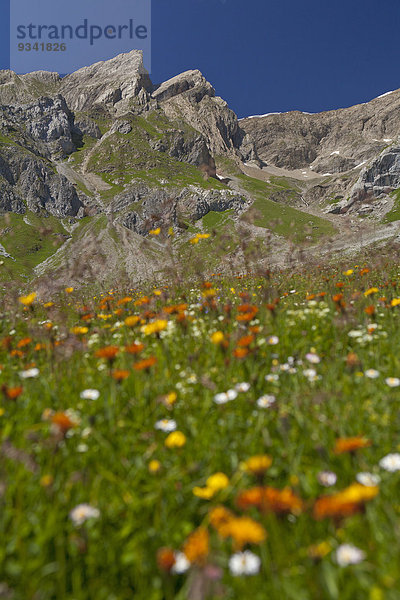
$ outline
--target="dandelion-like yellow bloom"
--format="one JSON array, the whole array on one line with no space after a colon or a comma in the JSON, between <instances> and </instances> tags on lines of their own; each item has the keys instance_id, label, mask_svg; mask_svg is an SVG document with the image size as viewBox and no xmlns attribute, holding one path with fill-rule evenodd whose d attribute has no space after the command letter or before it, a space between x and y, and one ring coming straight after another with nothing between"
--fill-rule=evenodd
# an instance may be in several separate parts
<instances>
[{"instance_id":1,"label":"dandelion-like yellow bloom","mask_svg":"<svg viewBox=\"0 0 400 600\"><path fill-rule=\"evenodd\" d=\"M244 462L245 469L257 475L262 474L271 466L272 462L272 458L267 455L257 455L251 457Z\"/></svg>"},{"instance_id":2,"label":"dandelion-like yellow bloom","mask_svg":"<svg viewBox=\"0 0 400 600\"><path fill-rule=\"evenodd\" d=\"M160 234L161 232L161 228L158 227L158 228L151 230L149 232L150 235L154 235L156 236Z\"/></svg>"},{"instance_id":3,"label":"dandelion-like yellow bloom","mask_svg":"<svg viewBox=\"0 0 400 600\"><path fill-rule=\"evenodd\" d=\"M226 488L229 484L229 478L225 474L221 472L217 472L209 477L206 482L206 486L216 492Z\"/></svg>"},{"instance_id":4,"label":"dandelion-like yellow bloom","mask_svg":"<svg viewBox=\"0 0 400 600\"><path fill-rule=\"evenodd\" d=\"M392 299L391 303L390 303L392 307L398 306L400 303L400 298L396 298Z\"/></svg>"},{"instance_id":5,"label":"dandelion-like yellow bloom","mask_svg":"<svg viewBox=\"0 0 400 600\"><path fill-rule=\"evenodd\" d=\"M161 468L161 464L159 460L154 459L150 461L148 467L150 473L154 474L158 472Z\"/></svg>"},{"instance_id":6,"label":"dandelion-like yellow bloom","mask_svg":"<svg viewBox=\"0 0 400 600\"><path fill-rule=\"evenodd\" d=\"M74 287L67 287L66 289L65 287L65 292L68 294L72 293L74 291Z\"/></svg>"},{"instance_id":7,"label":"dandelion-like yellow bloom","mask_svg":"<svg viewBox=\"0 0 400 600\"><path fill-rule=\"evenodd\" d=\"M125 320L125 325L129 326L127 327L132 327L136 325L140 320L140 317L138 316L132 315L134 316L128 316Z\"/></svg>"},{"instance_id":8,"label":"dandelion-like yellow bloom","mask_svg":"<svg viewBox=\"0 0 400 600\"><path fill-rule=\"evenodd\" d=\"M370 288L364 292L364 296L366 296L366 297L374 293L376 293L380 290L377 289L379 288L373 287L371 288Z\"/></svg>"},{"instance_id":9,"label":"dandelion-like yellow bloom","mask_svg":"<svg viewBox=\"0 0 400 600\"><path fill-rule=\"evenodd\" d=\"M211 341L212 343L217 345L220 344L224 341L224 335L222 331L215 331L211 336Z\"/></svg>"},{"instance_id":10,"label":"dandelion-like yellow bloom","mask_svg":"<svg viewBox=\"0 0 400 600\"><path fill-rule=\"evenodd\" d=\"M149 335L153 333L158 333L162 331L167 328L168 322L168 321L164 319L157 319L157 320L150 323L142 327L142 331L145 335Z\"/></svg>"},{"instance_id":11,"label":"dandelion-like yellow bloom","mask_svg":"<svg viewBox=\"0 0 400 600\"><path fill-rule=\"evenodd\" d=\"M72 333L75 335L83 335L87 333L88 333L89 330L88 327L82 326L76 326L71 329L71 333Z\"/></svg>"},{"instance_id":12,"label":"dandelion-like yellow bloom","mask_svg":"<svg viewBox=\"0 0 400 600\"><path fill-rule=\"evenodd\" d=\"M199 487L197 486L192 489L193 494L197 497L207 500L211 499L214 496L215 492L212 488L205 486L207 487Z\"/></svg>"},{"instance_id":13,"label":"dandelion-like yellow bloom","mask_svg":"<svg viewBox=\"0 0 400 600\"><path fill-rule=\"evenodd\" d=\"M183 447L186 443L186 437L182 432L178 431L172 431L167 437L165 441L165 446L168 448L179 448Z\"/></svg>"},{"instance_id":14,"label":"dandelion-like yellow bloom","mask_svg":"<svg viewBox=\"0 0 400 600\"><path fill-rule=\"evenodd\" d=\"M29 306L32 305L35 300L37 296L36 292L33 292L29 294L28 295L19 297L19 302L25 306Z\"/></svg>"}]
</instances>

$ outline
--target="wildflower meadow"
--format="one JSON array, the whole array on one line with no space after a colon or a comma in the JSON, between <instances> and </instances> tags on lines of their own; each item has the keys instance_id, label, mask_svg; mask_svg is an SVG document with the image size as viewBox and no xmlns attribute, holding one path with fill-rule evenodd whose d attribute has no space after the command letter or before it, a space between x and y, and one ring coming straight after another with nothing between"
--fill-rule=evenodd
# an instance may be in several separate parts
<instances>
[{"instance_id":1,"label":"wildflower meadow","mask_svg":"<svg viewBox=\"0 0 400 600\"><path fill-rule=\"evenodd\" d=\"M400 345L400 278L397 266L361 262L340 267L322 266L231 276L216 274L184 284L167 284L157 287L74 290L71 286L50 299L30 288L25 294L2 294L0 327L0 498L1 504L0 597L15 600L205 600L209 599L300 600L398 600L400 596Z\"/></svg>"}]
</instances>

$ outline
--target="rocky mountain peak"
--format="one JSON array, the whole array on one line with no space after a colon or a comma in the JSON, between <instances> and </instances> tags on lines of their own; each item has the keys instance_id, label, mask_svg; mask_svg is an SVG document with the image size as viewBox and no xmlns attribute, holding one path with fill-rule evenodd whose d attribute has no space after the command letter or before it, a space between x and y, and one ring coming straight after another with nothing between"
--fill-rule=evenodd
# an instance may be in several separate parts
<instances>
[{"instance_id":1,"label":"rocky mountain peak","mask_svg":"<svg viewBox=\"0 0 400 600\"><path fill-rule=\"evenodd\" d=\"M81 111L86 110L96 104L108 104L112 106L123 100L128 100L136 96L142 89L150 91L152 86L148 73L144 67L142 51L132 50L131 52L121 54L107 61L101 61L87 67L82 68L62 79L60 90L72 110Z\"/></svg>"}]
</instances>

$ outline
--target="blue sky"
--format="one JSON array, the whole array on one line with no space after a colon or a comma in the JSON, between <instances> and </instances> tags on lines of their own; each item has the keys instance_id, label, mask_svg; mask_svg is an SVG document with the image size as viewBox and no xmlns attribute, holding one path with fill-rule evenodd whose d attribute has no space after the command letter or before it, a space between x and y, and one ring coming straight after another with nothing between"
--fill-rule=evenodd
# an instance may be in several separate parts
<instances>
[{"instance_id":1,"label":"blue sky","mask_svg":"<svg viewBox=\"0 0 400 600\"><path fill-rule=\"evenodd\" d=\"M152 0L152 80L156 83L185 70L199 68L214 86L218 95L222 96L239 116L297 109L312 112L342 107L366 101L389 90L400 88L400 46L398 42L400 27L400 4L398 0L274 0ZM0 0L1 13L0 28L0 68L8 68L8 0Z\"/></svg>"}]
</instances>

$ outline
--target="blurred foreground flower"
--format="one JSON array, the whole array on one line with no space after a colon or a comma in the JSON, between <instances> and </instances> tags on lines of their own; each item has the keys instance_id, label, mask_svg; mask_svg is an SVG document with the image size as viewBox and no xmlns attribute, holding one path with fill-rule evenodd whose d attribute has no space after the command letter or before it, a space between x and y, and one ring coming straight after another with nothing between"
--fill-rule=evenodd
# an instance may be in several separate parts
<instances>
[{"instance_id":1,"label":"blurred foreground flower","mask_svg":"<svg viewBox=\"0 0 400 600\"><path fill-rule=\"evenodd\" d=\"M100 511L97 509L86 503L77 505L74 509L72 509L69 514L70 518L76 526L80 526L87 520L93 518L98 518L100 515Z\"/></svg>"},{"instance_id":2,"label":"blurred foreground flower","mask_svg":"<svg viewBox=\"0 0 400 600\"><path fill-rule=\"evenodd\" d=\"M233 576L250 575L256 575L259 571L261 562L259 557L247 549L246 551L242 552L238 552L231 556L229 560L229 568Z\"/></svg>"},{"instance_id":3,"label":"blurred foreground flower","mask_svg":"<svg viewBox=\"0 0 400 600\"><path fill-rule=\"evenodd\" d=\"M365 557L365 553L358 548L350 544L343 544L338 547L336 551L336 561L339 566L346 566L360 563Z\"/></svg>"}]
</instances>

